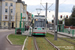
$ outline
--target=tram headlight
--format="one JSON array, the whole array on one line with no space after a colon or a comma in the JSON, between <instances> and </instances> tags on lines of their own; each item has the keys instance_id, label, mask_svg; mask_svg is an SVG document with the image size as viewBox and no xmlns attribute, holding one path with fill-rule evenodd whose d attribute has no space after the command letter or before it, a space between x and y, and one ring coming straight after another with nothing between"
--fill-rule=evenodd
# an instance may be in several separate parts
<instances>
[{"instance_id":1,"label":"tram headlight","mask_svg":"<svg viewBox=\"0 0 75 50\"><path fill-rule=\"evenodd\" d=\"M42 28L43 30L45 29L43 28Z\"/></svg>"},{"instance_id":2,"label":"tram headlight","mask_svg":"<svg viewBox=\"0 0 75 50\"><path fill-rule=\"evenodd\" d=\"M38 19L35 20L38 21Z\"/></svg>"},{"instance_id":3,"label":"tram headlight","mask_svg":"<svg viewBox=\"0 0 75 50\"><path fill-rule=\"evenodd\" d=\"M35 29L37 29L36 27Z\"/></svg>"}]
</instances>

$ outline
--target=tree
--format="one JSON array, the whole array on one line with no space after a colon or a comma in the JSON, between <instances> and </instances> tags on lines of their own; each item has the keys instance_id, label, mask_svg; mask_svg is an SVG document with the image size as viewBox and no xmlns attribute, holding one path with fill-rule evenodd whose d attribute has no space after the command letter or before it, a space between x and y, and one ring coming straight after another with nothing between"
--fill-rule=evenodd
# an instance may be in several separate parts
<instances>
[{"instance_id":1,"label":"tree","mask_svg":"<svg viewBox=\"0 0 75 50\"><path fill-rule=\"evenodd\" d=\"M74 23L75 19L75 6L73 6L72 13L69 19L70 25L71 25L75 26L75 21Z\"/></svg>"},{"instance_id":2,"label":"tree","mask_svg":"<svg viewBox=\"0 0 75 50\"><path fill-rule=\"evenodd\" d=\"M71 24L70 23L70 19L65 18L65 24L66 26L70 26Z\"/></svg>"}]
</instances>

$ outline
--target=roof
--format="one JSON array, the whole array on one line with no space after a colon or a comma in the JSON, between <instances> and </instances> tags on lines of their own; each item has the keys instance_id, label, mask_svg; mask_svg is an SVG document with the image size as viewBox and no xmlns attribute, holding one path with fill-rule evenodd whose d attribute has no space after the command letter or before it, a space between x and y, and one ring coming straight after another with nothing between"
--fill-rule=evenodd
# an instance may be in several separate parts
<instances>
[{"instance_id":1,"label":"roof","mask_svg":"<svg viewBox=\"0 0 75 50\"><path fill-rule=\"evenodd\" d=\"M17 3L22 3L22 1L21 0L17 0Z\"/></svg>"},{"instance_id":2,"label":"roof","mask_svg":"<svg viewBox=\"0 0 75 50\"><path fill-rule=\"evenodd\" d=\"M22 3L22 4L27 6L27 4L25 4L25 2L21 0L17 0L16 4L17 3Z\"/></svg>"}]
</instances>

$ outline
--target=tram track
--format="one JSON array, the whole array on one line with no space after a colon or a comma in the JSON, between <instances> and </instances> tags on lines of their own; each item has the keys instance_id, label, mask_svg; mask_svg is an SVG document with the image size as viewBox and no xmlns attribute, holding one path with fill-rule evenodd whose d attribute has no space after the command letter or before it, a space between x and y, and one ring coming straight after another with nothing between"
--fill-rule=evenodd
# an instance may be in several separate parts
<instances>
[{"instance_id":1,"label":"tram track","mask_svg":"<svg viewBox=\"0 0 75 50\"><path fill-rule=\"evenodd\" d=\"M34 42L35 50L39 50L36 40L36 37L32 37L34 38Z\"/></svg>"},{"instance_id":2,"label":"tram track","mask_svg":"<svg viewBox=\"0 0 75 50\"><path fill-rule=\"evenodd\" d=\"M62 38L58 37L58 38L71 44L75 45L75 43L72 42ZM71 37L68 38L73 39ZM50 31L53 33L55 32ZM63 34L62 36L64 36ZM52 33L52 35L53 35L53 34ZM66 37L67 37L67 36L66 35Z\"/></svg>"},{"instance_id":3,"label":"tram track","mask_svg":"<svg viewBox=\"0 0 75 50\"><path fill-rule=\"evenodd\" d=\"M44 38L45 40L57 50L61 50L57 47L45 37Z\"/></svg>"},{"instance_id":4,"label":"tram track","mask_svg":"<svg viewBox=\"0 0 75 50\"><path fill-rule=\"evenodd\" d=\"M57 47L45 37L43 38L54 48L56 49L54 50L61 50ZM34 38L34 42L35 50L40 50L37 43L36 38L38 37L32 37Z\"/></svg>"},{"instance_id":5,"label":"tram track","mask_svg":"<svg viewBox=\"0 0 75 50\"><path fill-rule=\"evenodd\" d=\"M71 44L75 45L75 43L72 42L62 38L58 37L58 38Z\"/></svg>"}]
</instances>

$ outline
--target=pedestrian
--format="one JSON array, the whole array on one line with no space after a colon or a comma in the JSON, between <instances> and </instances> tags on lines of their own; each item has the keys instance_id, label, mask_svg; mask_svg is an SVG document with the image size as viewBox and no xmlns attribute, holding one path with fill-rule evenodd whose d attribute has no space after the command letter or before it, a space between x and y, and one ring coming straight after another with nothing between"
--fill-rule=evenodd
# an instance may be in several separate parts
<instances>
[{"instance_id":1,"label":"pedestrian","mask_svg":"<svg viewBox=\"0 0 75 50\"><path fill-rule=\"evenodd\" d=\"M68 29L68 33L70 34L70 26Z\"/></svg>"},{"instance_id":2,"label":"pedestrian","mask_svg":"<svg viewBox=\"0 0 75 50\"><path fill-rule=\"evenodd\" d=\"M25 26L25 31L26 29L26 24Z\"/></svg>"}]
</instances>

